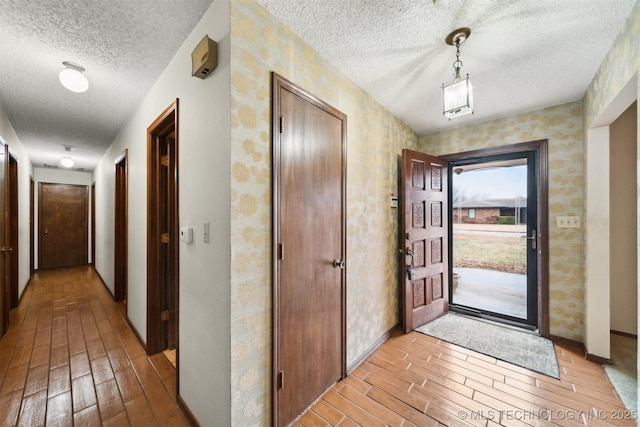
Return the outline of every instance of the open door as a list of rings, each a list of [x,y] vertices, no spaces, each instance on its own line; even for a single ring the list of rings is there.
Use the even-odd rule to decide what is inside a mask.
[[[447,313],[449,296],[448,275],[448,256],[447,161],[433,156],[405,149],[402,154],[400,192],[401,200],[401,234],[400,241],[404,262],[401,263],[402,315],[402,328],[406,333]]]

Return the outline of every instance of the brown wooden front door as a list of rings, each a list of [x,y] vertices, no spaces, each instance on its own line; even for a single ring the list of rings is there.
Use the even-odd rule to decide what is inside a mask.
[[[274,114],[274,382],[274,425],[287,425],[334,383],[345,375],[345,213],[345,142],[346,116],[282,78],[274,74],[273,90]]]
[[[39,250],[38,263],[40,269],[67,267],[87,264],[88,256],[88,186],[47,183],[39,183]]]
[[[448,257],[447,162],[437,157],[405,149],[402,153],[401,182],[401,225],[402,235],[400,239],[403,253],[402,272],[402,328],[406,333],[448,312]]]

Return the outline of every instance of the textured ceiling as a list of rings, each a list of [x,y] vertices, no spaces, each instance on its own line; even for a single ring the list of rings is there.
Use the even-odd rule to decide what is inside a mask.
[[[637,0],[326,0],[257,0],[345,74],[418,133],[423,134],[475,123],[581,99],[630,12]],[[464,74],[469,73],[474,89],[475,114],[446,121],[442,114],[442,83],[448,84],[453,80],[452,64],[455,59],[455,47],[446,45],[444,39],[453,29],[468,26],[472,31],[470,38],[462,44],[461,53]]]
[[[34,165],[58,165],[65,152],[63,146],[71,146],[76,168],[93,169],[108,147],[209,6],[213,0],[0,0],[0,102]],[[75,62],[85,67],[90,86],[87,92],[79,94],[63,89],[57,75],[63,68],[62,61]]]
[[[258,0],[350,78],[421,135],[580,99],[637,0],[380,0]],[[0,0],[0,102],[35,166],[58,165],[68,145],[78,168],[92,169],[213,0]],[[441,114],[441,84],[451,82],[455,49],[443,43],[446,34],[462,25],[472,28],[472,35],[462,46],[463,73],[469,73],[475,88],[475,114],[447,121]],[[91,86],[85,94],[70,93],[59,84],[57,76],[64,60],[84,65]]]

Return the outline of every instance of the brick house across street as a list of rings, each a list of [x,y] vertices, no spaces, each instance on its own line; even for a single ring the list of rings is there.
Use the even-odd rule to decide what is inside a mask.
[[[453,223],[478,224],[526,224],[527,219],[526,214],[527,198],[519,196],[512,198],[502,198],[464,201],[459,203],[454,203],[452,215]]]

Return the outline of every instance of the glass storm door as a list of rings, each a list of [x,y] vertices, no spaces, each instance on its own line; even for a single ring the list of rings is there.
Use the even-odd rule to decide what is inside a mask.
[[[538,244],[537,209],[538,193],[534,152],[518,152],[449,162],[450,201],[449,206],[450,230],[450,305],[452,310],[485,317],[531,329],[538,329],[538,286],[536,249]]]

